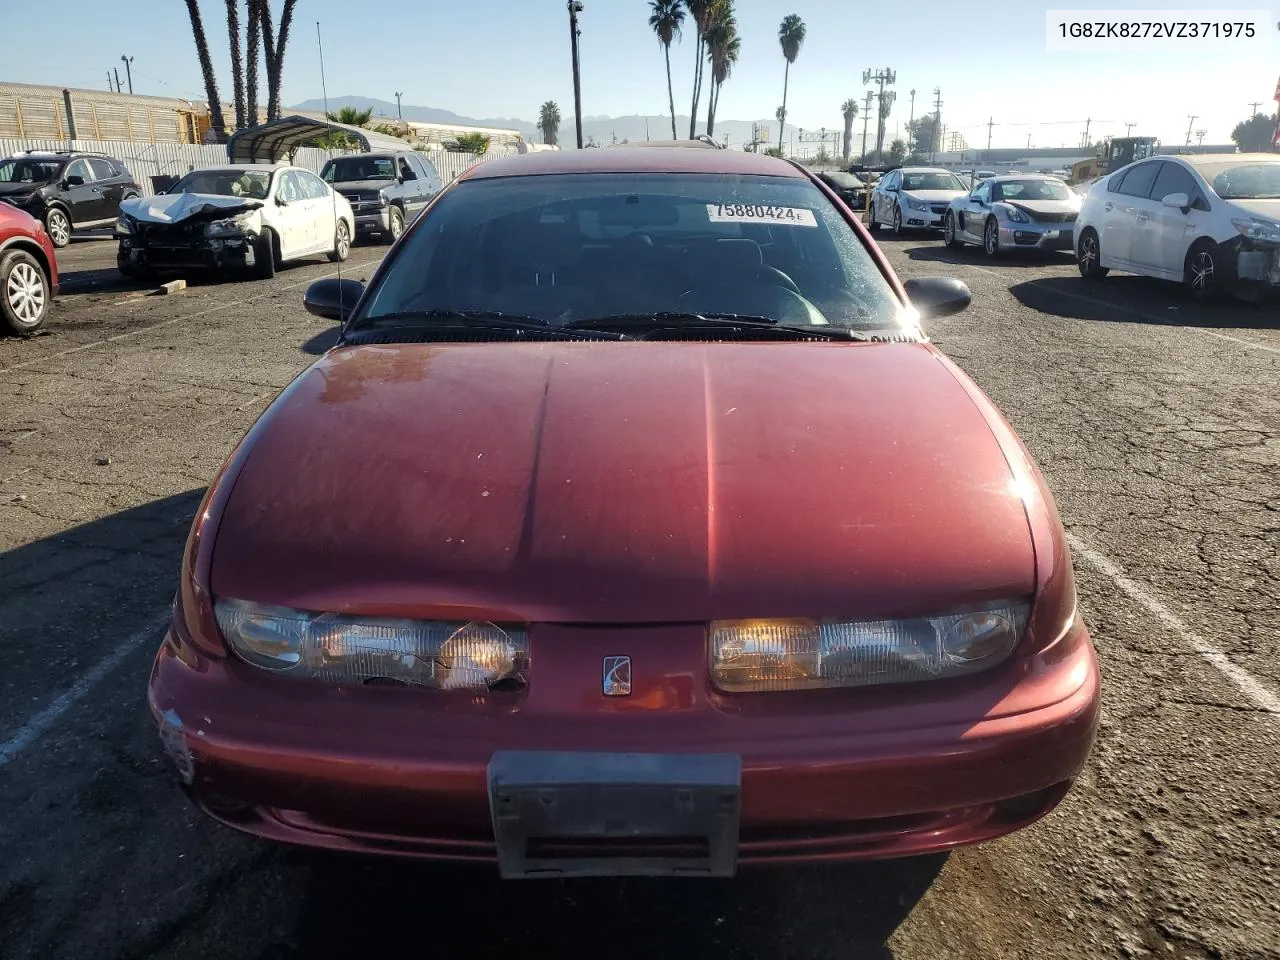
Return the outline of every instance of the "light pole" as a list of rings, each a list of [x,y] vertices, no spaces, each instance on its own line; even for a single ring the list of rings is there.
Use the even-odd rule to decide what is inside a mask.
[[[403,92],[396,91],[395,95],[397,103],[397,117],[402,120],[401,100]]]
[[[1190,145],[1192,133],[1192,129],[1194,125],[1194,121],[1199,118],[1195,115],[1189,115],[1189,124],[1186,136],[1185,145]]]
[[[133,94],[131,75],[131,63],[134,57],[121,55],[121,59],[125,64],[126,68],[127,82],[130,94]]]
[[[896,96],[891,90],[887,95],[885,89],[886,84],[891,85],[896,82],[896,72],[890,68],[881,68],[874,70],[868,69],[863,72],[863,84],[874,82],[879,85],[878,108],[878,120],[876,144],[877,163],[882,163],[883,143],[885,128],[885,122]]]
[[[583,149],[582,118],[578,37],[580,33],[578,25],[578,14],[584,10],[584,4],[579,0],[568,0],[567,6],[570,20],[573,82],[574,88],[576,139],[578,148]]]

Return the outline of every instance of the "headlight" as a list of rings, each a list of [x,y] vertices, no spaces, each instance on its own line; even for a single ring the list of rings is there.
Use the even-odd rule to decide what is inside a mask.
[[[1024,212],[1016,208],[1009,206],[1001,207],[1007,219],[1012,222],[1021,223],[1030,223],[1030,218]]]
[[[222,634],[239,657],[254,666],[288,676],[338,683],[381,681],[443,689],[483,691],[508,680],[522,680],[529,666],[528,637],[524,627],[500,627],[492,623],[431,621],[351,617],[260,605],[222,598],[215,603],[215,616]]]
[[[929,205],[927,202],[913,198],[907,196],[907,204],[910,209],[919,210],[929,210]]]
[[[964,675],[988,669],[1007,659],[1023,634],[1027,620],[1028,604],[1009,603],[980,610],[937,617],[886,621],[752,620],[718,621],[711,624],[709,654],[711,678],[719,689],[734,693],[803,690],[919,681]]]
[[[208,237],[236,237],[241,236],[247,231],[249,215],[239,217],[212,221],[205,226],[204,235]]]
[[[116,234],[122,234],[126,235],[133,234],[134,231],[131,219],[124,215],[120,215],[115,223],[114,230]]]
[[[1232,223],[1240,234],[1250,239],[1267,241],[1280,242],[1280,223],[1259,219],[1232,219]]]
[[[389,206],[389,200],[385,194],[379,194],[378,199],[378,203],[380,207],[385,207]]]

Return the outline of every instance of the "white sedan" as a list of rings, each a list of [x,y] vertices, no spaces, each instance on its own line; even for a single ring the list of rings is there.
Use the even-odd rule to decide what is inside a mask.
[[[1181,282],[1190,298],[1209,301],[1225,290],[1253,298],[1280,289],[1280,154],[1205,154],[1155,157],[1132,164],[1095,182],[1084,201],[1077,222],[1075,253],[1082,276],[1099,280],[1112,269]]]
[[[258,277],[270,278],[281,263],[323,253],[335,262],[347,259],[354,234],[354,218],[350,203],[312,172],[289,165],[229,165],[190,172],[162,194],[122,202],[115,230],[119,243],[117,265],[125,276],[146,276],[159,271],[247,271]]]
[[[882,224],[891,226],[894,232],[900,234],[906,229],[925,229],[940,230],[949,204],[954,198],[968,194],[968,187],[953,172],[942,168],[906,167],[886,173],[875,185],[872,195],[868,223],[871,232],[876,232]]]

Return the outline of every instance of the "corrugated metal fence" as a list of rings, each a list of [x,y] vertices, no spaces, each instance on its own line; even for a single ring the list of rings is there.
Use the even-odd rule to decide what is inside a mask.
[[[80,140],[0,138],[0,158],[24,150],[79,150],[106,154],[124,162],[148,197],[153,193],[151,176],[181,176],[190,170],[221,166],[228,162],[225,145],[214,144],[206,145],[174,143],[142,143],[124,140]],[[495,157],[517,155],[515,150],[494,149],[483,158],[471,154],[430,151],[423,154],[431,161],[446,185],[475,163]],[[327,158],[348,152],[304,147],[299,150],[293,162],[297,165],[318,174]]]

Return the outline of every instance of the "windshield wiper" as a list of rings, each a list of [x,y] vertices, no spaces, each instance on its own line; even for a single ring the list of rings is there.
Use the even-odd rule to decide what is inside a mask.
[[[686,330],[699,327],[749,330],[754,334],[790,339],[820,338],[834,340],[868,340],[866,335],[845,327],[814,325],[796,326],[781,324],[774,318],[730,313],[657,312],[650,313],[610,315],[571,322],[564,327],[571,330],[618,329],[651,333],[666,330]]]
[[[515,337],[524,334],[545,338],[582,340],[589,339],[619,340],[628,338],[620,332],[579,330],[553,325],[541,318],[492,311],[431,309],[418,311],[402,311],[365,318],[348,330],[345,339],[367,332],[391,329],[454,328],[510,332]]]

